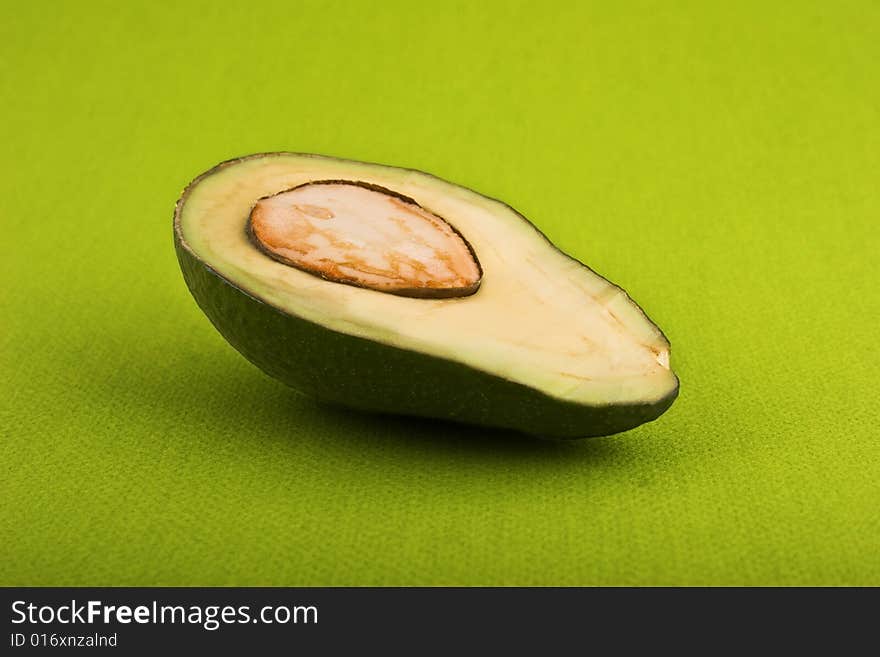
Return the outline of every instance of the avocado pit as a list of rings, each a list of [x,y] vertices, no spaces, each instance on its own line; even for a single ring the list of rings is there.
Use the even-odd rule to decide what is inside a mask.
[[[255,245],[267,255],[278,261],[330,281],[408,297],[435,298],[463,297],[474,294],[480,286],[482,271],[474,251],[462,235],[444,219],[421,206],[413,199],[376,185],[359,181],[313,181],[260,199],[252,207],[248,222],[248,232]]]

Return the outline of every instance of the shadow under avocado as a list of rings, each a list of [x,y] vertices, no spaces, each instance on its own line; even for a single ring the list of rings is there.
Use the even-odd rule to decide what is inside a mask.
[[[397,458],[408,457],[414,462],[434,458],[439,460],[466,459],[475,462],[542,465],[554,467],[606,467],[637,459],[639,450],[628,441],[627,434],[579,440],[558,440],[537,437],[509,430],[480,427],[427,418],[374,413],[321,402],[291,389],[254,369],[246,374],[248,384],[230,381],[225,389],[206,391],[202,403],[207,399],[228,415],[233,409],[243,417],[255,434],[273,442],[284,441],[293,445],[307,440],[319,449],[335,452],[342,450],[367,460],[386,458],[391,449]],[[194,389],[191,403],[199,403]],[[193,380],[192,385],[197,389],[200,382]]]
[[[168,426],[173,434],[197,432],[209,441],[240,436],[244,449],[259,449],[259,443],[289,443],[292,459],[304,443],[312,450],[342,451],[369,460],[386,458],[390,448],[397,456],[419,461],[436,457],[488,462],[543,464],[548,467],[617,467],[632,460],[639,460],[649,440],[636,440],[632,432],[615,436],[577,440],[550,440],[508,430],[472,426],[439,420],[373,413],[321,403],[268,377],[236,355],[218,335],[168,344],[158,335],[126,336],[131,324],[116,326],[110,314],[101,324],[101,339],[132,346],[115,362],[78,359],[76,376],[86,376],[101,383],[85,394],[100,394],[90,402],[100,404],[104,413],[117,409],[122,420],[129,415],[132,405],[141,406],[138,416],[152,418],[146,430],[159,431]],[[194,314],[192,332],[207,333],[210,329],[200,324],[200,317]]]
[[[420,443],[422,448],[432,445],[438,449],[478,452],[502,452],[551,457],[555,455],[569,457],[579,453],[589,452],[596,455],[613,448],[613,441],[606,438],[577,440],[564,440],[540,437],[510,430],[456,423],[440,419],[378,413],[348,408],[340,405],[314,400],[293,390],[284,390],[282,385],[282,392],[292,397],[291,403],[313,406],[309,412],[345,427],[352,433],[357,433],[369,426],[371,434],[378,429],[384,433],[383,439],[389,442]]]

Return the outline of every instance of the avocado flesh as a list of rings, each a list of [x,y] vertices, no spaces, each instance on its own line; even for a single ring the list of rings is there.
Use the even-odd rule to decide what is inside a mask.
[[[615,433],[655,418],[673,403],[679,384],[669,365],[669,343],[625,292],[558,250],[523,217],[504,204],[421,172],[318,156],[282,153],[253,156],[225,163],[198,178],[185,192],[176,211],[175,230],[178,253],[190,288],[217,328],[246,356],[274,376],[320,398],[362,408],[439,417],[569,437]],[[324,279],[273,258],[255,245],[246,227],[256,201],[317,181],[358,181],[400,194],[449,223],[468,242],[483,272],[478,290],[469,296],[435,299],[415,299]],[[352,338],[333,357],[358,361],[354,351],[400,355],[406,351],[408,373],[379,367],[367,372],[324,358],[324,377],[309,377],[297,361],[296,343],[305,327],[339,346],[341,335]],[[264,333],[269,316],[248,326],[248,314],[262,314],[261,304],[290,319],[290,327],[275,325],[273,336]],[[455,374],[435,380],[413,380],[413,363],[425,363],[426,377],[434,370]],[[244,295],[249,299],[219,303],[209,295]],[[514,413],[511,403],[531,409],[530,416]],[[395,389],[371,398],[364,390]]]

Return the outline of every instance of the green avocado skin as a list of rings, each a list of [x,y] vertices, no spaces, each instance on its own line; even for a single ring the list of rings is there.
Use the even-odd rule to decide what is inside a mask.
[[[622,432],[659,417],[675,400],[679,387],[654,404],[589,406],[556,399],[531,388],[452,361],[337,332],[279,310],[259,300],[222,277],[184,246],[175,230],[175,247],[184,278],[195,300],[224,338],[238,351],[268,375],[318,400],[374,412],[419,416],[490,427],[505,428],[536,435],[555,438],[581,438]]]

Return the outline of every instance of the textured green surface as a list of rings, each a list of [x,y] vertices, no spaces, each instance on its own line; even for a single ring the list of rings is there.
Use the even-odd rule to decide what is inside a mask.
[[[307,3],[228,7],[226,3],[18,3],[0,24],[0,209],[4,226],[0,248],[0,583],[9,584],[623,584],[627,583],[880,584],[880,448],[878,362],[880,203],[880,4],[869,2],[598,3],[540,4]],[[565,249],[627,289],[669,336],[682,396],[659,421],[618,437],[561,445],[439,424],[361,415],[319,407],[264,376],[227,346],[196,307],[181,280],[171,242],[171,207],[186,181],[216,162],[242,153],[284,149],[317,152],[424,169],[512,203]]]

